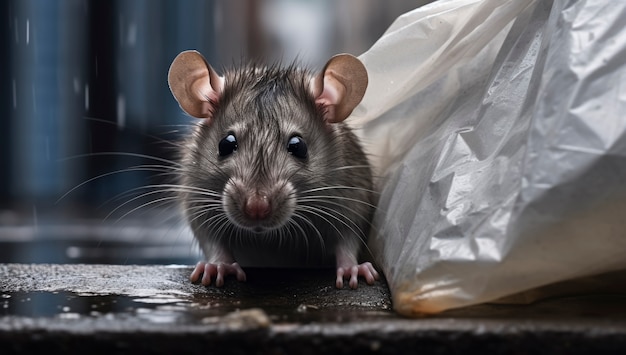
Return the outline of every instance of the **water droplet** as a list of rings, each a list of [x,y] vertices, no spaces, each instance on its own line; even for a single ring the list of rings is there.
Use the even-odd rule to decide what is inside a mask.
[[[79,93],[80,89],[80,81],[78,77],[74,77],[73,80],[73,85],[74,91],[77,95]]]
[[[127,42],[130,47],[132,47],[136,45],[137,39],[137,25],[134,23],[129,26],[129,27],[127,35]]]
[[[123,129],[125,126],[126,117],[125,116],[126,111],[125,104],[125,100],[124,96],[120,95],[119,94],[117,101],[117,121],[118,129]]]
[[[16,109],[17,107],[17,100],[16,85],[16,81],[14,78],[12,82],[13,101],[13,108]]]
[[[84,92],[85,98],[85,110],[88,111],[89,109],[90,102],[89,101],[89,85],[87,84],[85,84],[85,94]]]
[[[79,247],[71,246],[66,249],[66,256],[71,259],[75,259],[81,257],[82,252],[81,251]]]

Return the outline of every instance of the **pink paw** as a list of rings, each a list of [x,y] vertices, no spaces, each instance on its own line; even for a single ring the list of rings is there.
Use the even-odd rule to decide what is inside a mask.
[[[216,287],[222,287],[224,284],[224,277],[228,275],[236,275],[237,280],[242,282],[247,280],[245,273],[237,262],[229,263],[216,263],[198,262],[195,267],[190,276],[191,283],[200,280],[202,285],[209,286],[214,278]]]
[[[337,272],[336,287],[340,289],[343,288],[344,282],[344,277],[349,277],[349,287],[355,290],[358,286],[358,277],[361,276],[365,278],[366,282],[370,285],[379,279],[379,275],[370,262],[366,262],[361,264],[348,267],[338,267]]]

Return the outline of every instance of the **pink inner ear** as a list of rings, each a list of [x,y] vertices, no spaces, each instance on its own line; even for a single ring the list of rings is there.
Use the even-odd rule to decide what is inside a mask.
[[[334,78],[332,71],[327,71],[324,76],[323,85],[323,89],[320,95],[315,100],[316,104],[322,105],[325,111],[324,118],[328,123],[335,123],[341,121],[337,115],[337,107],[343,99],[345,94],[345,88],[339,81]]]
[[[208,77],[203,77],[193,82],[191,86],[190,91],[195,97],[196,102],[198,102],[200,107],[201,117],[205,118],[209,118],[213,113],[214,105],[219,100],[219,94],[217,90],[213,88],[210,82]],[[219,82],[215,85],[219,91],[221,88],[221,82]]]
[[[203,118],[208,121],[212,118],[213,114],[214,106],[211,102],[205,101],[204,100],[201,104],[201,109],[202,115],[203,116],[198,118]]]
[[[210,114],[210,102],[208,102],[211,97],[213,93],[213,89],[211,87],[207,76],[194,81],[189,89],[190,95],[200,108],[195,115],[202,117],[208,117],[208,114]]]

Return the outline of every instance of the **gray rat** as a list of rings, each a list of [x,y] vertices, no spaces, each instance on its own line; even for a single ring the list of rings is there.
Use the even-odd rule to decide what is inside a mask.
[[[238,260],[250,260],[258,266],[325,266],[332,258],[336,266],[336,287],[343,288],[344,278],[349,278],[349,286],[356,289],[359,275],[370,285],[380,276],[370,262],[358,264],[357,259],[361,247],[365,246],[374,205],[371,170],[357,138],[343,122],[361,100],[366,90],[368,79],[364,65],[354,56],[343,54],[332,57],[319,75],[298,67],[295,63],[287,67],[250,64],[219,75],[197,51],[184,51],[175,58],[169,70],[168,81],[172,94],[186,113],[200,119],[193,132],[184,143],[181,153],[179,196],[187,220],[206,258],[197,264],[190,277],[191,281],[221,287],[226,275],[234,275],[241,282],[247,278]]]

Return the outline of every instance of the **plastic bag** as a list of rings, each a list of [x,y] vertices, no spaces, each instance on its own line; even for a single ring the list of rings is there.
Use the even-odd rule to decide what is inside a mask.
[[[370,246],[389,283],[395,310],[406,315],[429,313],[490,301],[552,283],[626,268],[626,34],[626,3],[613,1],[452,0],[435,2],[399,17],[373,47],[360,57],[368,68],[370,82],[367,94],[351,119],[366,146],[379,179],[380,199]]]

